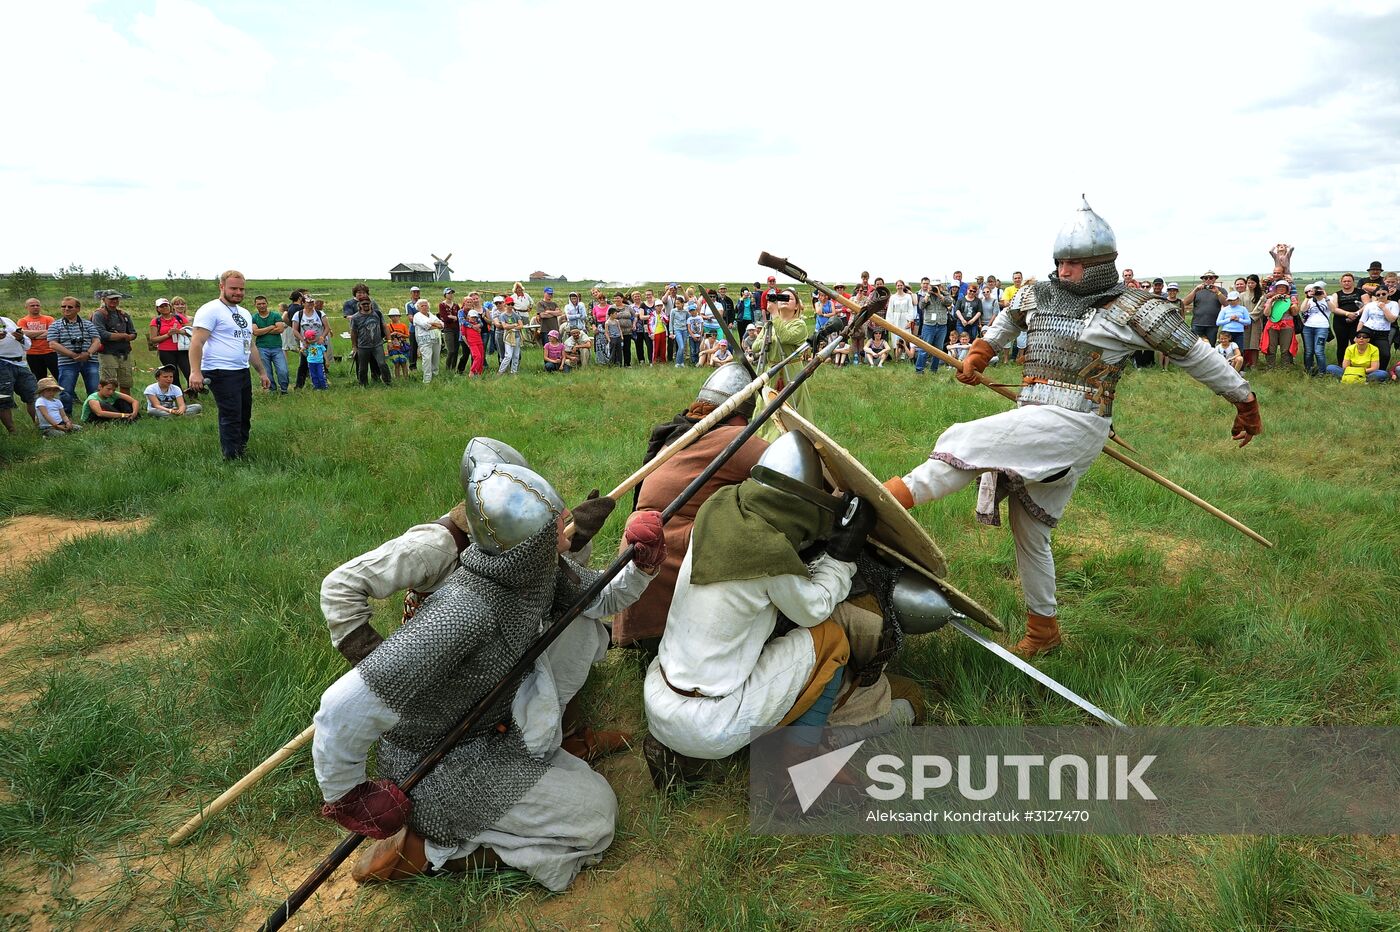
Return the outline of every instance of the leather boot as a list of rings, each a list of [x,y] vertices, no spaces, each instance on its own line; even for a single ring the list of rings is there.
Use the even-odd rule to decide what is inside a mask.
[[[1061,645],[1062,641],[1056,616],[1046,616],[1028,612],[1026,634],[1011,650],[1024,659],[1029,659],[1039,654],[1047,652]]]
[[[925,720],[925,704],[922,690],[916,682],[904,676],[886,673],[886,677],[890,686],[891,700],[904,699],[909,702],[913,709],[914,715],[913,725],[921,725]]]
[[[393,836],[377,841],[358,858],[352,870],[352,878],[360,883],[382,882],[403,879],[425,873],[428,865],[423,837],[405,827]]]
[[[572,732],[562,742],[561,746],[563,750],[587,762],[591,762],[615,752],[630,749],[632,737],[629,733],[620,731],[599,731],[585,725]]]
[[[666,792],[673,788],[706,782],[708,772],[713,762],[684,756],[667,747],[651,735],[647,735],[643,742],[643,751],[653,783],[658,791]]]

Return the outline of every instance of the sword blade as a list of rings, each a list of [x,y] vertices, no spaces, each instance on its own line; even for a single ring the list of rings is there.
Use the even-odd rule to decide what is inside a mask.
[[[1036,681],[1102,721],[1119,728],[1129,728],[1125,724],[1003,647],[972,629],[954,617],[948,623],[961,633]]]

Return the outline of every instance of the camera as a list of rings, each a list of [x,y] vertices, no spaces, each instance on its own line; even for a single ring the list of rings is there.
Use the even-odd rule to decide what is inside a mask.
[[[786,293],[778,292],[769,295],[768,300],[769,303],[788,303],[790,300],[790,296]]]

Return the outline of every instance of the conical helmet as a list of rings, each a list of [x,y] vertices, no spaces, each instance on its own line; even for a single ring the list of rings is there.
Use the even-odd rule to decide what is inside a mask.
[[[718,367],[706,380],[696,398],[697,402],[707,402],[717,406],[723,404],[734,394],[749,384],[752,380],[743,366],[735,361]],[[741,404],[739,411],[747,415],[752,413],[754,402],[747,399],[746,406]]]
[[[890,599],[901,628],[907,634],[920,634],[932,632],[944,626],[954,613],[947,599],[940,590],[920,574],[907,570],[900,574],[894,586]]]
[[[563,500],[548,482],[528,468],[508,463],[485,463],[476,465],[465,485],[465,517],[471,539],[485,552],[493,555],[503,553],[520,543],[533,537],[565,510]]]
[[[460,476],[464,491],[476,465],[504,463],[530,468],[528,461],[514,447],[490,437],[478,436],[470,439],[465,447],[462,459]]]
[[[1063,259],[1084,260],[1117,256],[1116,238],[1111,228],[1087,203],[1087,199],[1083,199],[1082,207],[1061,227],[1054,244],[1053,258],[1057,262]]]
[[[821,461],[813,444],[807,437],[795,431],[789,431],[770,444],[759,459],[757,465],[816,489],[824,490]]]

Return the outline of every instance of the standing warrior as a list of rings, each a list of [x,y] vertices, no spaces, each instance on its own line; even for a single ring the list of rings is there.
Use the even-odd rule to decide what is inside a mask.
[[[624,537],[637,545],[637,556],[538,659],[535,672],[518,691],[508,690],[481,721],[407,797],[397,785],[522,656],[553,617],[570,606],[597,575],[560,556],[570,547],[563,530],[568,515],[558,494],[543,478],[525,467],[494,463],[476,466],[466,484],[465,518],[473,543],[461,553],[458,567],[406,624],[327,689],[315,718],[314,767],[326,804],[322,813],[349,829],[380,839],[354,866],[357,881],[398,879],[435,869],[506,865],[522,870],[552,891],[566,888],[581,867],[596,862],[612,840],[616,801],[608,782],[562,748],[561,710],[584,684],[591,664],[603,656],[610,636],[599,620],[633,602],[665,556],[659,516],[652,511],[631,516]],[[367,780],[365,759],[376,740],[381,780]]]
[[[998,503],[1006,497],[1028,615],[1026,635],[1013,649],[1028,658],[1062,643],[1056,616],[1054,563],[1049,539],[1080,477],[1090,468],[1109,436],[1115,387],[1128,354],[1149,348],[1164,353],[1177,366],[1236,406],[1232,435],[1242,447],[1262,431],[1258,403],[1248,383],[1206,343],[1196,337],[1175,306],[1146,291],[1123,286],[1115,266],[1117,247],[1113,230],[1085,203],[1060,231],[1054,246],[1055,271],[1050,280],[1021,288],[1007,311],[972,345],[957,379],[974,385],[993,356],[1006,352],[1023,330],[1027,336],[1023,382],[1016,409],[948,428],[939,438],[929,459],[902,477],[891,478],[885,485],[906,508],[954,493],[982,474],[976,514],[983,524],[999,525]]]

